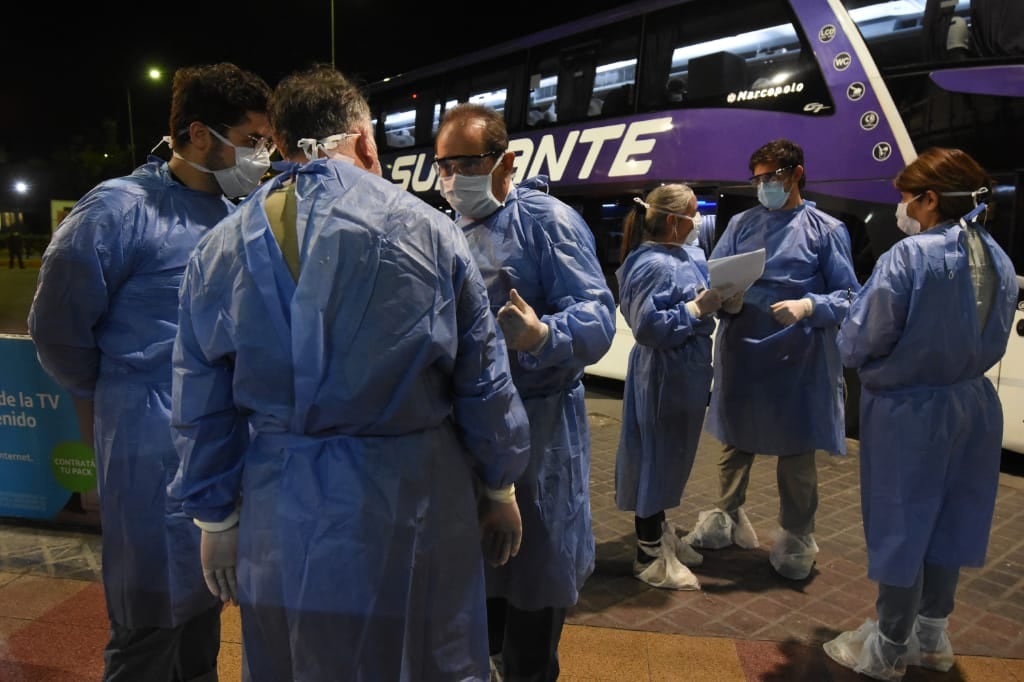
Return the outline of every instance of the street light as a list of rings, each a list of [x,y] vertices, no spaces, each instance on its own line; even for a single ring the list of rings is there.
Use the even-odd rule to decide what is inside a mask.
[[[11,187],[17,196],[13,226],[15,230],[19,229],[24,230],[24,217],[23,210],[24,198],[28,193],[30,189],[30,185],[27,181],[20,179],[16,179]]]
[[[134,170],[136,163],[136,155],[134,131],[133,114],[131,91],[131,83],[126,84],[126,92],[128,112],[129,143],[131,166],[130,170]],[[151,68],[147,70],[147,75],[150,80],[159,81],[162,76],[162,72],[157,68]]]

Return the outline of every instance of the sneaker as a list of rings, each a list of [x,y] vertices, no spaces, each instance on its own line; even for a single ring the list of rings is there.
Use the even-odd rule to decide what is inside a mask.
[[[796,535],[782,529],[774,541],[769,557],[771,565],[779,575],[791,580],[803,580],[807,578],[815,562],[815,557],[819,550],[812,534],[802,535]]]
[[[887,639],[878,629],[875,621],[869,619],[856,630],[844,632],[822,646],[824,651],[832,660],[849,669],[872,678],[892,682],[901,680],[906,671],[906,659],[907,645],[899,645]]]
[[[685,590],[700,590],[700,585],[695,575],[677,559],[675,552],[664,543],[660,543],[654,550],[640,544],[641,551],[654,558],[649,562],[634,561],[633,568],[633,573],[636,578],[653,587],[662,589]]]
[[[702,565],[704,557],[683,540],[677,533],[675,525],[665,522],[663,525],[662,543],[667,545],[675,554],[680,563],[688,567],[696,567]]]
[[[732,533],[734,524],[731,518],[724,510],[716,509],[699,512],[696,527],[683,539],[687,544],[693,547],[709,549],[719,549],[727,547],[733,543]]]
[[[908,644],[907,664],[941,672],[947,672],[952,668],[955,662],[954,652],[949,639],[947,630],[948,618],[929,618],[919,615]]]

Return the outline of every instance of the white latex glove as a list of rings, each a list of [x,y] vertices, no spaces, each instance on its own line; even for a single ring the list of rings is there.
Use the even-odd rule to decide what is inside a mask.
[[[771,305],[770,308],[776,321],[780,324],[788,326],[798,322],[810,315],[813,310],[813,301],[809,298],[783,300]]]
[[[238,541],[238,524],[226,530],[217,532],[203,530],[201,538],[201,560],[205,582],[211,593],[225,603],[238,604],[238,595],[236,573],[236,568]]]
[[[485,496],[480,501],[478,515],[481,531],[481,540],[484,557],[492,566],[501,566],[518,554],[522,539],[522,523],[518,505],[514,497],[508,502],[498,501]]]
[[[512,288],[510,292],[510,300],[504,304],[497,314],[498,322],[506,339],[508,347],[514,350],[535,353],[541,349],[546,341],[549,331],[548,326],[539,319],[532,307],[521,298],[516,289]]]
[[[689,308],[691,313],[695,307],[697,312],[696,317],[702,317],[710,314],[722,307],[722,293],[717,289],[706,289],[696,295],[698,296],[685,305],[689,306],[691,302],[693,306]]]
[[[721,309],[727,313],[732,314],[738,314],[742,308],[744,300],[744,292],[740,291],[722,302]]]

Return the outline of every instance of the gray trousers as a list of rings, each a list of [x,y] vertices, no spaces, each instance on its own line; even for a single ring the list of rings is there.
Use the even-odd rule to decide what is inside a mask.
[[[818,504],[817,475],[815,452],[777,456],[777,482],[780,501],[779,524],[785,530],[795,535],[805,535],[813,533],[815,526],[815,515]],[[750,471],[755,454],[726,445],[719,460],[720,498],[716,506],[734,516],[736,512],[745,503]]]
[[[907,641],[913,630],[917,616],[921,615],[927,618],[947,618],[953,610],[960,569],[956,567],[944,566],[925,563],[914,584],[909,587],[897,587],[880,583],[876,603],[880,631],[890,640],[897,643],[903,643]]]

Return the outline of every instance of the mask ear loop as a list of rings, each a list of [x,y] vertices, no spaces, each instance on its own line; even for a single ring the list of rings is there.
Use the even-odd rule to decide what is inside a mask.
[[[318,141],[313,138],[302,138],[297,141],[297,145],[304,153],[308,161],[313,161],[318,157],[319,151]]]
[[[149,153],[152,154],[158,150],[162,144],[166,144],[173,153],[173,138],[170,136],[163,136],[157,143],[150,151]]]
[[[984,186],[970,193],[971,197],[975,206],[978,206],[980,202],[979,199],[985,197],[989,194],[989,188]]]

